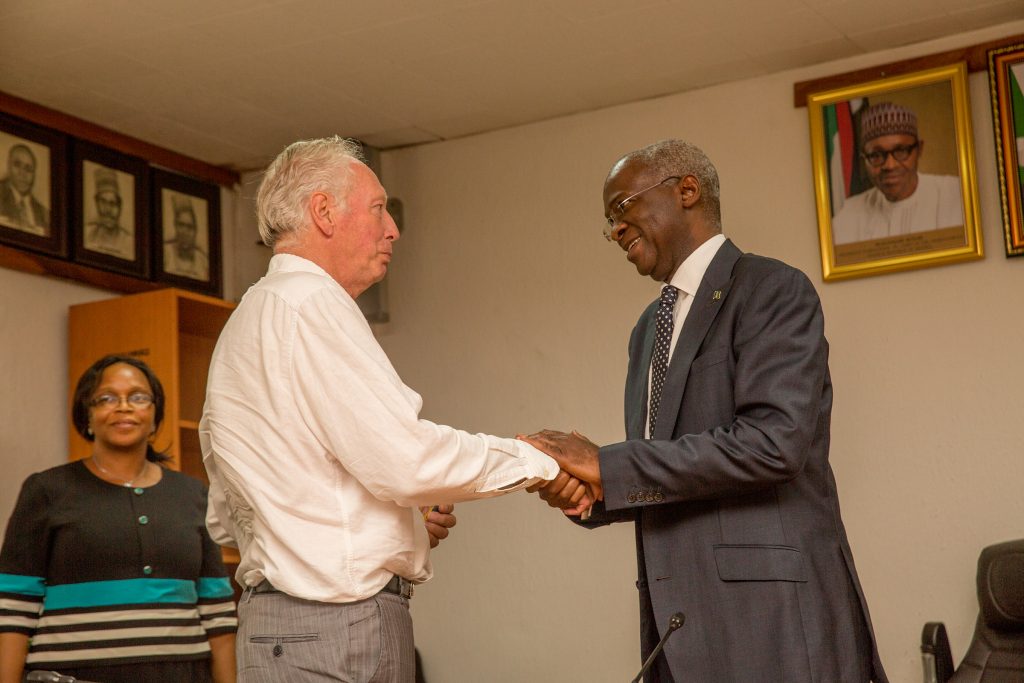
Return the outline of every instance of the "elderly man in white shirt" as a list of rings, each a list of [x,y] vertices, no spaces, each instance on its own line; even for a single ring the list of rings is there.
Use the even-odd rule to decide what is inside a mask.
[[[238,665],[240,682],[345,680],[411,682],[415,676],[412,625],[408,609],[411,585],[431,578],[429,550],[454,522],[449,503],[498,495],[555,478],[560,469],[552,459],[523,441],[465,432],[418,418],[423,400],[399,378],[354,300],[359,294],[384,277],[399,231],[385,208],[387,195],[374,173],[361,161],[358,143],[334,138],[293,143],[269,166],[257,196],[260,235],[275,251],[267,274],[247,292],[223,330],[212,358],[200,439],[211,487],[207,524],[215,541],[239,547],[241,559],[236,578],[248,589],[239,607]]]

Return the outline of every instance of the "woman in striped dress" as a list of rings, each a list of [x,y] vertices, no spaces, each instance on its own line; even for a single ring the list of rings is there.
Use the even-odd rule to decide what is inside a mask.
[[[163,419],[164,395],[160,382],[147,365],[132,357],[108,356],[96,362],[79,378],[71,414],[76,430],[94,445],[91,456],[29,476],[23,485],[0,551],[0,683],[14,683],[31,670],[53,670],[85,680],[107,682],[172,682],[235,681],[234,636],[237,624],[232,589],[219,553],[205,529],[206,495],[202,482],[159,465],[167,457],[155,451],[149,441]]]

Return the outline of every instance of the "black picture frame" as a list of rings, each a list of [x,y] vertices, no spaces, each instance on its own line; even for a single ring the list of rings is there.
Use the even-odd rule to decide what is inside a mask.
[[[153,245],[154,280],[219,298],[222,290],[221,267],[221,238],[220,191],[218,186],[160,169],[152,169]]]
[[[75,262],[147,280],[150,276],[149,193],[149,167],[145,161],[102,146],[75,140],[72,146],[71,179],[71,204],[70,213],[74,237],[72,255]]]
[[[67,210],[67,182],[68,138],[61,133],[33,125],[11,116],[0,114],[0,192],[0,243],[60,258],[67,258],[69,249]],[[19,207],[18,193],[12,173],[17,167],[21,184],[25,183],[25,169],[29,164],[33,167],[28,181],[28,205]]]

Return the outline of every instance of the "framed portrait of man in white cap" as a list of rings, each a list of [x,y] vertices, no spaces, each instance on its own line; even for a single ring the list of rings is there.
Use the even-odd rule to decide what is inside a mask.
[[[967,96],[966,67],[961,63],[812,94],[808,98],[819,237],[824,280],[834,280],[949,263],[983,256],[978,208],[971,125]]]
[[[148,166],[144,161],[95,145],[77,141],[73,147],[72,172],[72,209],[74,233],[74,258],[77,262],[142,278],[149,278],[150,270],[148,223]]]
[[[156,237],[153,251],[154,279],[176,286],[219,297],[221,293],[220,265],[221,261],[220,198],[218,187],[189,177],[155,169],[152,175],[154,233]]]
[[[66,189],[66,139],[63,135],[8,116],[0,115],[0,242],[58,257],[66,257],[68,248],[65,193]]]

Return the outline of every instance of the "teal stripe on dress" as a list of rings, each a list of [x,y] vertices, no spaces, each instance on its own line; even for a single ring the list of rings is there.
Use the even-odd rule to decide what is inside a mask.
[[[26,596],[41,597],[46,593],[45,578],[32,576],[7,574],[0,573],[0,593],[12,593]]]
[[[227,577],[202,577],[197,580],[198,596],[201,599],[227,598],[233,597],[234,592],[229,580]]]
[[[73,608],[98,607],[127,604],[154,603],[176,603],[195,604],[197,600],[195,582],[175,579],[138,579],[100,581],[58,585],[48,587],[44,603],[44,610],[48,611]]]

